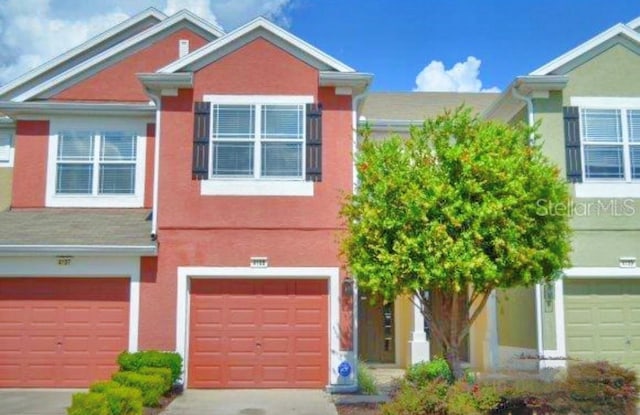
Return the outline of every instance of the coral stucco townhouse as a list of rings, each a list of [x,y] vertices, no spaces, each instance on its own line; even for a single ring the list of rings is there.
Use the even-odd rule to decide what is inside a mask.
[[[3,183],[12,179],[10,209],[0,213],[0,387],[82,387],[113,372],[119,351],[145,349],[177,350],[185,358],[184,380],[188,388],[354,388],[353,373],[337,373],[342,362],[354,363],[352,321],[352,284],[341,267],[337,239],[341,226],[338,213],[342,195],[353,190],[352,161],[356,99],[367,87],[372,76],[358,72],[260,17],[229,33],[185,11],[167,17],[151,8],[0,89],[0,112],[6,115],[0,132],[2,163],[14,168],[0,172]]]
[[[443,93],[366,93],[373,76],[357,71],[262,18],[228,33],[184,10],[169,17],[151,8],[0,88],[0,205],[0,387],[81,387],[111,374],[119,351],[148,349],[177,350],[185,359],[184,381],[187,388],[304,388],[353,389],[356,354],[367,361],[408,366],[440,352],[430,340],[422,316],[407,298],[372,306],[365,294],[358,292],[339,257],[340,199],[354,189],[353,160],[358,119],[366,119],[377,138],[392,133],[406,134],[410,125],[464,103],[486,117],[511,122],[541,122],[545,153],[558,164],[574,195],[574,207],[541,206],[541,215],[573,207],[573,266],[553,285],[496,292],[473,328],[463,352],[471,367],[481,370],[550,367],[566,364],[565,357],[611,359],[640,369],[640,269],[635,266],[640,247],[640,19],[615,26],[513,83],[501,94]],[[541,362],[521,356],[545,356]]]

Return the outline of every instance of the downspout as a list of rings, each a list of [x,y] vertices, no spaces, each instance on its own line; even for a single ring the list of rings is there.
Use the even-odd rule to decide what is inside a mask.
[[[157,240],[158,220],[158,204],[159,182],[159,155],[160,147],[161,125],[161,96],[147,89],[147,93],[156,105],[155,126],[154,155],[154,171],[153,186],[152,209],[152,215],[151,238],[154,242]]]
[[[356,157],[358,146],[358,123],[359,119],[358,114],[358,108],[363,99],[367,96],[366,87],[363,92],[357,95],[353,96],[352,101],[352,164],[353,186],[352,191],[355,193],[357,189],[358,182],[356,164]],[[357,281],[354,277],[353,290],[352,337],[352,345],[354,356],[354,383],[358,388],[357,381],[357,374],[359,369],[358,364],[358,354],[359,350],[358,337],[358,317],[359,291],[357,285]]]
[[[544,354],[542,324],[542,286],[536,283],[535,290],[536,325],[537,345],[537,350],[539,361],[539,369],[541,368],[540,363],[542,363],[542,359]],[[522,94],[517,91],[516,87],[514,87],[511,92],[515,98],[525,101],[527,106],[528,118],[528,126],[533,127],[535,122],[534,117],[533,102],[531,97]],[[529,144],[533,145],[535,138],[534,133],[532,132],[529,139]]]

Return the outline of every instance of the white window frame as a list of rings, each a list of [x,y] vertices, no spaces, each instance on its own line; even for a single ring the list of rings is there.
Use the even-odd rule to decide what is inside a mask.
[[[213,169],[213,161],[211,156],[213,132],[212,123],[210,127],[210,140],[209,169],[210,175],[209,180],[201,180],[201,195],[247,196],[313,196],[315,183],[305,180],[306,172],[305,148],[306,142],[305,136],[302,146],[302,173],[301,177],[290,178],[260,177],[261,164],[260,133],[262,123],[261,105],[302,105],[314,102],[314,96],[296,95],[204,95],[203,100],[211,103],[212,115],[214,105],[256,105],[254,122],[256,127],[254,131],[255,140],[254,155],[254,177],[229,177],[211,176]],[[306,130],[306,112],[303,117],[303,136]],[[210,122],[213,123],[213,115]]]
[[[0,167],[13,167],[14,161],[15,143],[13,131],[4,130],[0,130],[0,138],[3,139],[8,138],[9,144],[9,154],[7,160],[0,160]]]
[[[570,105],[579,107],[581,124],[580,133],[580,148],[582,160],[582,172],[583,182],[575,184],[576,198],[597,198],[602,197],[619,198],[630,197],[640,193],[640,179],[632,179],[631,174],[630,146],[627,114],[629,110],[640,110],[640,98],[608,97],[571,97]],[[616,145],[622,145],[623,151],[624,173],[624,179],[586,178],[585,143],[582,136],[582,112],[586,109],[619,110],[621,118],[622,142]]]
[[[49,139],[46,194],[45,203],[46,207],[115,207],[130,208],[143,207],[144,201],[146,162],[146,121],[133,119],[108,117],[98,118],[77,117],[79,118],[62,117],[51,119]],[[135,187],[134,194],[56,194],[56,186],[57,174],[59,133],[72,131],[91,131],[96,137],[104,132],[119,131],[133,134],[136,138]],[[94,159],[90,162],[94,165],[93,184],[93,190],[97,189],[99,178],[99,165],[104,163],[99,160],[100,147],[97,142],[94,149]]]

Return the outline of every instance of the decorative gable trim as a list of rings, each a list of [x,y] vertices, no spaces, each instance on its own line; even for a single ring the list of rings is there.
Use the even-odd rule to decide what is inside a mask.
[[[547,75],[552,74],[573,61],[595,49],[618,36],[626,37],[633,42],[640,45],[640,34],[632,29],[627,25],[619,23],[575,48],[539,68],[530,73],[530,75]]]
[[[29,71],[8,83],[0,87],[0,97],[6,96],[12,92],[15,94],[15,90],[20,91],[21,87],[36,79],[44,74],[89,51],[104,42],[117,36],[133,28],[146,20],[155,20],[156,24],[165,20],[167,16],[154,8],[150,8],[116,25],[102,33],[71,49],[43,64]]]
[[[355,72],[354,69],[339,61],[306,42],[260,16],[252,21],[186,56],[162,68],[157,72],[168,73],[193,70],[204,66],[211,61],[227,54],[258,37],[263,37],[284,48],[303,60],[322,70],[332,70],[340,72]]]
[[[145,42],[166,32],[180,27],[184,25],[189,25],[197,29],[200,34],[210,39],[214,39],[224,35],[219,27],[204,20],[186,10],[182,10],[154,26],[101,53],[61,74],[15,97],[12,101],[23,102],[49,91],[54,91],[62,85],[66,85],[68,82],[81,77],[85,73],[101,65],[108,65],[119,55],[135,49]]]

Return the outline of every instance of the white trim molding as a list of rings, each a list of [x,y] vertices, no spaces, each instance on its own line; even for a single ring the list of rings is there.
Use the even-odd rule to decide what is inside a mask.
[[[157,255],[157,246],[153,244],[148,246],[140,245],[0,245],[0,256],[13,256],[18,255],[27,256],[37,254],[75,255],[94,256],[122,255],[126,254],[133,255],[146,255],[153,256]]]
[[[15,143],[13,131],[14,130],[0,129],[0,167],[13,167],[15,154]]]
[[[339,72],[354,72],[354,69],[335,59],[306,42],[274,24],[262,17],[257,18],[225,35],[219,39],[193,52],[158,70],[157,72],[166,73],[170,73],[183,70],[212,54],[218,50],[225,49],[227,46],[239,41],[248,34],[256,30],[261,29],[287,43],[311,57],[329,67]]]
[[[328,389],[355,388],[355,380],[353,374],[348,378],[340,377],[337,370],[340,363],[344,360],[349,361],[352,367],[356,367],[355,354],[351,351],[340,351],[340,271],[339,267],[278,267],[262,268],[240,267],[215,267],[181,266],[177,268],[177,304],[176,327],[176,351],[183,357],[185,370],[183,377],[185,388],[188,383],[189,351],[188,339],[189,335],[190,279],[225,279],[234,278],[257,279],[326,279],[328,284],[329,318],[328,332],[329,346],[327,368],[329,376],[330,385],[326,385]]]
[[[583,183],[574,183],[575,195],[576,198],[631,198],[640,193],[640,182],[612,181],[608,182],[602,181],[584,181]]]
[[[563,272],[566,278],[587,278],[600,279],[605,278],[628,279],[633,279],[640,278],[640,268],[609,267],[573,267],[564,270]]]
[[[146,161],[146,152],[147,134],[146,129],[147,121],[143,120],[111,117],[92,118],[86,117],[52,117],[50,123],[50,130],[48,152],[46,189],[45,206],[50,207],[98,207],[102,208],[117,207],[128,208],[143,207],[145,190],[150,191],[152,189],[145,189]],[[136,135],[135,189],[133,194],[120,195],[116,194],[90,194],[69,195],[56,193],[57,162],[58,146],[58,134],[63,131],[87,131],[96,134],[106,131],[124,131]],[[97,190],[98,172],[94,170],[94,190]],[[93,164],[100,162],[94,157]]]
[[[203,97],[203,101],[218,104],[226,104],[230,105],[243,104],[241,105],[270,104],[306,104],[314,102],[314,97],[310,95],[225,95],[205,94]]]
[[[128,351],[133,352],[138,351],[139,318],[140,312],[140,257],[132,256],[86,257],[73,257],[70,262],[65,265],[60,265],[56,256],[23,256],[19,257],[0,257],[0,277],[23,278],[35,277],[56,278],[130,278],[129,301],[129,318]]]
[[[206,196],[314,196],[314,182],[301,180],[234,180],[210,179],[201,181],[201,195]]]

